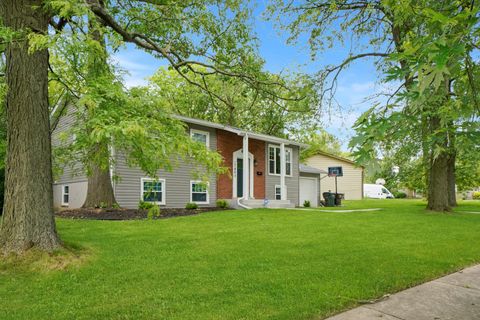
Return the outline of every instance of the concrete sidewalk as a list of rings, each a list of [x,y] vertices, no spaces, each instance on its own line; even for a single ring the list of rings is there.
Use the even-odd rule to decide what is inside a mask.
[[[480,319],[480,265],[478,265],[427,283],[400,292],[392,295],[385,300],[372,304],[367,304],[329,318],[327,320],[431,320],[475,320]]]

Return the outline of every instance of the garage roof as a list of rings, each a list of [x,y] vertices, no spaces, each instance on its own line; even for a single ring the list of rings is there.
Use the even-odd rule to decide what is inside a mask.
[[[299,166],[299,170],[301,173],[305,173],[322,174],[328,174],[328,172],[324,170],[318,169],[307,165],[301,164]]]

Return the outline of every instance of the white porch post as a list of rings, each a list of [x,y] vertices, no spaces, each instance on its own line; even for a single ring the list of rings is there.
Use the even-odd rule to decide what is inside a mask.
[[[249,193],[250,180],[249,155],[249,145],[248,134],[245,133],[244,137],[243,138],[243,151],[242,149],[243,157],[243,199],[247,200],[249,199],[250,191]]]
[[[281,200],[287,200],[287,192],[285,184],[286,166],[285,143],[281,143],[280,148],[280,167],[281,165],[280,174],[280,180],[281,196]]]

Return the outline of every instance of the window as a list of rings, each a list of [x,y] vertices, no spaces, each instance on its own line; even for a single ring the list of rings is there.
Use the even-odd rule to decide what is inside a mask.
[[[275,185],[275,199],[277,200],[281,200],[281,186],[279,185]]]
[[[205,131],[204,131],[193,129],[190,130],[190,135],[193,140],[199,142],[203,144],[208,148],[209,146],[209,132]]]
[[[276,146],[270,145],[269,148],[269,174],[274,175],[281,175],[280,152],[280,146]],[[293,153],[291,148],[285,148],[285,154],[286,170],[285,174],[288,176],[292,176],[292,161]]]
[[[191,195],[191,202],[193,202],[201,204],[208,204],[209,202],[208,185],[209,184],[201,181],[191,181],[190,183],[191,189],[190,187]]]
[[[292,160],[292,150],[290,149],[285,149],[286,165],[286,174],[287,176],[291,176]]]
[[[66,185],[62,187],[62,205],[64,206],[68,206],[69,204],[69,185]]]
[[[153,202],[157,204],[165,205],[165,180],[161,179],[156,180],[149,178],[141,178],[141,199],[146,202]]]

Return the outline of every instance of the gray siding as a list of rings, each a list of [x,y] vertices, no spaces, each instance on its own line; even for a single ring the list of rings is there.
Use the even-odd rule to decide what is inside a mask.
[[[56,209],[61,208],[80,208],[84,203],[86,198],[87,190],[87,184],[89,184],[85,181],[83,182],[77,182],[57,184],[53,184],[54,206]],[[68,205],[62,205],[62,189],[64,185],[69,185],[69,201]]]
[[[69,130],[77,120],[75,112],[76,112],[75,108],[71,105],[66,111],[59,121],[55,130],[53,131],[51,139],[52,141],[52,148],[54,148],[61,145],[61,143],[68,144],[72,143],[74,141],[72,136],[69,136],[65,141],[61,141],[60,135],[67,133]],[[72,165],[68,165],[61,168],[62,172],[58,175],[54,175],[54,183],[62,183],[79,182],[86,181],[87,178],[82,168],[82,163],[76,162]]]
[[[56,172],[53,178],[54,179],[53,190],[54,207],[57,208],[63,207],[68,208],[78,208],[82,206],[86,198],[87,186],[87,178],[82,168],[81,162],[74,162],[73,166],[69,165],[60,168],[61,172]],[[69,144],[73,142],[73,137],[70,136],[64,141],[59,137],[63,134],[68,133],[69,129],[72,127],[76,120],[75,110],[73,106],[70,106],[59,120],[56,128],[53,132],[51,137],[52,143],[52,148],[58,147],[62,143]],[[69,198],[70,198],[68,206],[62,206],[62,189],[64,185],[69,185],[70,193]]]
[[[180,160],[179,165],[171,172],[164,170],[158,170],[158,179],[165,179],[165,205],[160,207],[177,208],[184,208],[186,203],[190,202],[190,181],[195,180],[194,173],[197,170],[202,170],[201,166],[196,168],[193,162]],[[141,197],[141,178],[147,178],[146,174],[139,168],[133,168],[128,166],[123,155],[120,154],[116,155],[115,175],[119,177],[119,181],[114,184],[114,188],[116,199],[121,207],[130,208],[137,208]],[[211,175],[209,182],[209,204],[199,204],[199,206],[215,206],[217,189],[216,180],[216,175]],[[209,128],[196,125],[189,125],[189,129],[192,128],[209,132],[210,148],[215,151],[217,147],[216,130],[213,128]]]
[[[299,147],[297,146],[286,145],[286,148],[291,148],[293,156],[292,169],[292,177],[286,176],[285,181],[287,189],[287,199],[297,206],[299,205]],[[265,144],[266,162],[265,179],[266,195],[267,199],[275,199],[275,185],[280,185],[280,176],[274,175],[269,174],[269,170],[268,161],[269,157],[268,152],[268,145],[277,145],[275,144],[266,142]]]

